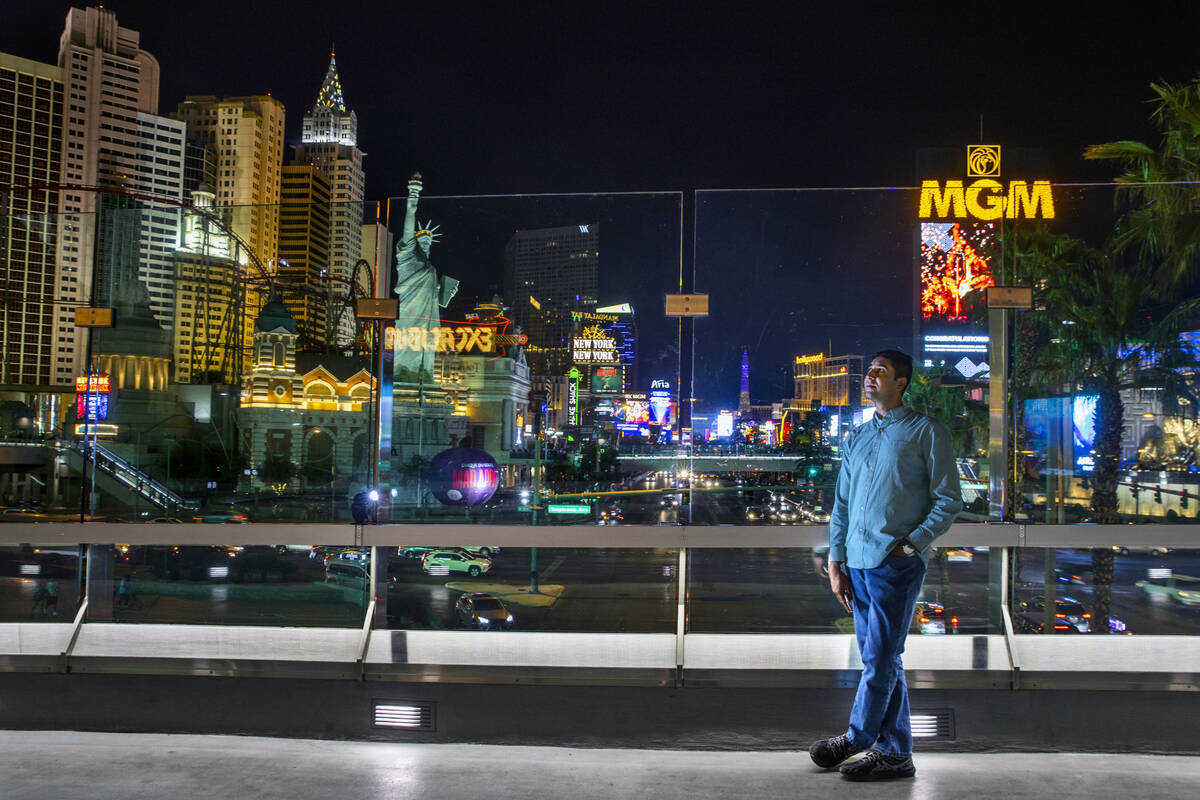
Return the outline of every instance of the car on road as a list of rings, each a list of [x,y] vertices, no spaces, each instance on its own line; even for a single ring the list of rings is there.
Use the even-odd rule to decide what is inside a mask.
[[[343,561],[351,561],[366,565],[369,569],[370,559],[370,548],[345,548],[332,552],[324,554],[324,563],[328,564],[332,561],[338,560]]]
[[[761,508],[757,506],[747,506],[745,510],[745,516],[747,521],[755,521],[753,522],[761,521],[763,517],[763,512]]]
[[[679,505],[679,496],[676,494],[665,494],[660,497],[660,507],[667,509],[677,508]]]
[[[914,623],[922,635],[946,634],[945,613],[944,605],[927,601],[917,601],[914,613]]]
[[[972,551],[964,549],[949,549],[944,552],[948,563],[973,563],[974,554]]]
[[[465,573],[473,577],[478,576],[490,570],[492,563],[490,559],[480,556],[476,556],[461,550],[441,550],[427,553],[422,557],[422,570],[427,574]]]
[[[397,549],[397,555],[407,558],[418,559],[432,552],[457,550],[478,556],[489,558],[494,554],[500,552],[501,547],[495,546],[446,546],[402,546]]]
[[[483,630],[511,630],[514,623],[514,617],[502,601],[493,595],[486,593],[479,592],[462,594],[455,603],[455,610],[458,621],[462,626]]]
[[[238,507],[230,505],[206,509],[193,517],[193,521],[207,523],[231,523],[240,524],[249,522],[248,516]]]
[[[1082,604],[1073,597],[1055,598],[1056,610],[1054,628],[1056,632],[1061,631],[1069,633],[1090,633],[1091,614],[1086,612]],[[1020,602],[1017,623],[1018,632],[1040,632],[1043,625],[1045,601],[1045,596],[1034,596],[1031,600]]]
[[[619,507],[615,506],[601,511],[600,510],[598,523],[601,525],[614,525],[621,524],[624,520],[624,515]]]
[[[366,589],[370,583],[370,565],[346,560],[330,560],[325,563],[326,582],[332,584],[355,589]]]
[[[1160,546],[1131,546],[1113,545],[1112,550],[1116,553],[1123,556],[1134,555],[1148,555],[1163,556],[1171,553],[1171,548]]]
[[[1135,582],[1135,586],[1142,591],[1151,602],[1168,603],[1172,602],[1187,606],[1200,606],[1200,578],[1184,575],[1172,575],[1162,577],[1152,577]]]

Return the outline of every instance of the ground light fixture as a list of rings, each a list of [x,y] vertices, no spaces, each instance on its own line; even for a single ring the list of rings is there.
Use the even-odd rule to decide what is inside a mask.
[[[949,709],[936,709],[932,710],[911,711],[910,716],[911,729],[913,738],[929,741],[947,741],[955,739],[954,720],[953,711]]]
[[[403,729],[422,731],[436,731],[435,703],[428,701],[388,700],[378,700],[373,702],[372,726],[378,728]]]

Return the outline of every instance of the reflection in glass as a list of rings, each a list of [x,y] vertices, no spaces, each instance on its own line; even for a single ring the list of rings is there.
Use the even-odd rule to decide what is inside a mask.
[[[448,629],[577,632],[675,632],[678,552],[674,550],[620,549],[458,547],[425,545],[399,547],[388,563],[387,619],[389,628],[444,630]]]
[[[77,609],[79,584],[79,560],[77,548],[72,547],[27,545],[0,547],[0,621],[11,622],[39,621],[58,622],[72,622]]]
[[[717,550],[698,548],[689,550],[688,631],[702,633],[853,633],[853,618],[841,607],[830,590],[826,547],[777,549]],[[950,547],[934,549],[912,621],[912,633],[938,635],[1001,633],[997,622],[990,621],[989,608],[1000,588],[990,578],[990,550],[985,547],[964,548]]]
[[[253,625],[315,627],[360,627],[372,592],[370,581],[370,549],[339,546],[121,546],[115,550],[113,619],[118,622],[178,624]]]
[[[1104,594],[1112,597],[1107,613],[1108,634],[1135,635],[1194,635],[1200,632],[1200,550],[1153,546],[1120,545],[1105,549],[1113,562],[1111,580],[1104,582],[1104,559],[1098,559],[1096,549],[1021,548],[1017,550],[1013,609],[1014,625],[1018,633],[1055,634],[1097,633],[1105,629],[1099,598]]]

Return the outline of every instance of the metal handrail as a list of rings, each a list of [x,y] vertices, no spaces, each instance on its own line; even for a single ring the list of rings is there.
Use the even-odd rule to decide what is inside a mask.
[[[483,525],[458,523],[444,524],[387,524],[363,526],[362,546],[451,543],[461,545],[658,548],[696,547],[721,549],[819,547],[828,545],[827,525],[763,526],[731,525],[699,526]],[[355,525],[326,523],[176,524],[168,526],[132,523],[26,522],[0,522],[0,546],[19,544],[104,544],[121,543],[155,545],[355,544]],[[1200,526],[1185,524],[1098,525],[1052,525],[989,523],[955,523],[947,534],[936,541],[939,546],[1103,547],[1113,545],[1151,545],[1200,549]]]

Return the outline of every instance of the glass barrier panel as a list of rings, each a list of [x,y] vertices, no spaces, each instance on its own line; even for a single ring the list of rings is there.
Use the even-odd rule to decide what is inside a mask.
[[[113,620],[117,622],[175,624],[246,625],[313,627],[361,627],[372,592],[370,582],[370,548],[297,545],[257,546],[159,546],[119,545],[115,548]]]
[[[854,623],[830,591],[827,562],[828,548],[688,549],[687,631],[701,633],[853,633]],[[934,548],[912,620],[911,633],[928,635],[991,634],[1004,632],[993,608],[999,601],[999,580],[992,575],[990,550],[986,547]]]
[[[57,545],[25,545],[0,547],[0,621],[11,622],[43,621],[56,622],[71,622],[77,610],[81,583],[79,548]]]
[[[1017,633],[1070,635],[1101,632],[1123,635],[1195,635],[1200,633],[1200,550],[1142,545],[1120,545],[1107,548],[1017,548],[1013,593],[1013,623]]]
[[[0,444],[35,477],[0,485],[0,501],[21,519],[129,522],[350,522],[355,498],[376,489],[380,499],[360,504],[374,520],[590,523],[614,510],[598,492],[621,491],[620,451],[646,438],[649,382],[678,374],[679,326],[663,314],[663,296],[679,286],[682,197],[679,192],[458,198],[426,196],[414,185],[412,195],[377,204],[349,204],[299,202],[268,206],[225,206],[208,196],[163,202],[103,192],[80,195],[88,213],[62,214],[9,209],[0,220],[8,274],[22,274],[22,308],[4,304],[4,401]],[[401,299],[392,315],[359,316],[359,300]],[[75,306],[115,309],[115,324],[103,316],[76,324]],[[676,379],[667,405],[678,407]]]
[[[709,295],[708,315],[695,321],[693,450],[679,464],[694,477],[690,513],[692,524],[827,524],[847,438],[874,414],[864,378],[875,351],[897,348],[914,356],[914,373],[905,390],[905,403],[943,422],[949,430],[964,501],[962,520],[988,519],[987,319],[972,319],[961,302],[939,310],[937,319],[925,319],[920,288],[934,233],[918,217],[919,192],[901,188],[697,192],[695,288]],[[955,240],[947,224],[937,228],[939,247]],[[996,233],[972,243],[981,252],[1000,240]],[[943,339],[925,341],[923,333],[939,334]],[[937,348],[954,348],[953,359]]]
[[[673,549],[464,547],[400,546],[388,556],[387,624],[389,628],[540,631],[549,632],[673,633],[676,628],[678,551]]]

